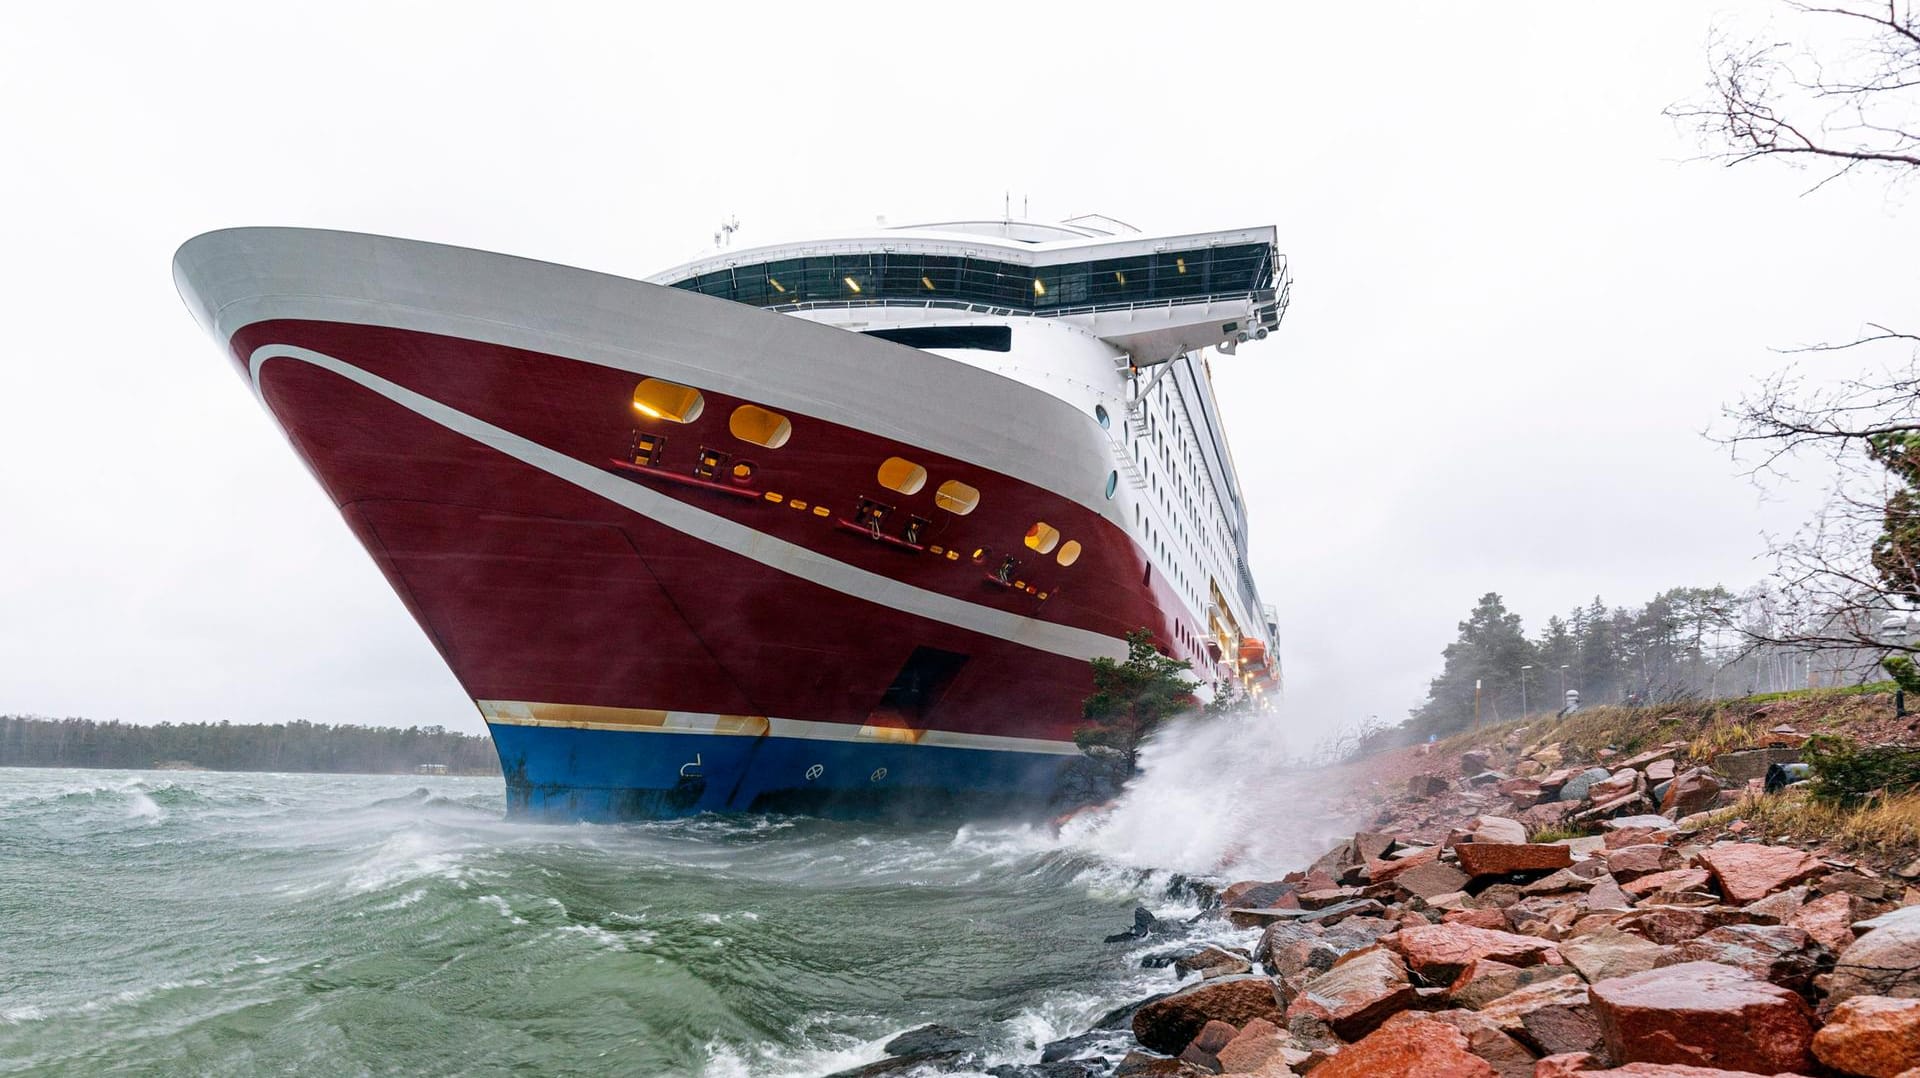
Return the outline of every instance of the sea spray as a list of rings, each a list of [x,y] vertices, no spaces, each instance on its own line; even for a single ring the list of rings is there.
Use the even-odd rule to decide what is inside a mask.
[[[1073,818],[1062,829],[1063,842],[1111,861],[1146,868],[1241,878],[1271,878],[1306,865],[1355,826],[1330,807],[1343,791],[1328,787],[1323,768],[1292,761],[1297,750],[1284,720],[1273,712],[1241,712],[1220,716],[1194,716],[1175,720],[1141,748],[1138,773],[1110,809]]]

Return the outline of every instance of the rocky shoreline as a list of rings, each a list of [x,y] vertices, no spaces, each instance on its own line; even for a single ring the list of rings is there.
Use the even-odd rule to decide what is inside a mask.
[[[1741,798],[1761,796],[1761,780],[1685,764],[1684,741],[1629,756],[1604,748],[1585,761],[1567,744],[1522,746],[1516,733],[1503,744],[1425,763],[1395,789],[1357,793],[1344,808],[1367,825],[1307,866],[1275,880],[1176,881],[1169,900],[1204,907],[1199,916],[1171,922],[1140,908],[1134,926],[1108,942],[1168,941],[1142,964],[1169,970],[1169,991],[1115,1010],[1081,1034],[1043,1046],[1034,1061],[984,1067],[977,1041],[962,1031],[927,1026],[888,1043],[889,1058],[833,1078],[964,1072],[1004,1078],[1134,1078],[1236,1074],[1276,1078],[1558,1078],[1569,1075],[1705,1078],[1782,1075],[1920,1078],[1920,887],[1920,864],[1878,868],[1823,848],[1817,836],[1762,836],[1740,816]],[[1791,747],[1799,735],[1780,727],[1772,741]],[[1593,832],[1541,841],[1542,833]]]

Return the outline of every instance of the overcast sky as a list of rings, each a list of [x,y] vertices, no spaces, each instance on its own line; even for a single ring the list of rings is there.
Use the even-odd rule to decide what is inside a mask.
[[[1040,219],[1102,211],[1159,232],[1275,224],[1298,281],[1281,331],[1213,365],[1251,512],[1252,568],[1283,623],[1289,721],[1312,729],[1371,715],[1402,718],[1477,595],[1497,589],[1530,626],[1594,595],[1633,604],[1668,586],[1753,583],[1764,530],[1790,528],[1806,511],[1806,489],[1763,498],[1700,433],[1782,347],[1905,316],[1914,302],[1920,222],[1901,192],[1869,179],[1798,197],[1810,179],[1780,168],[1707,165],[1660,109],[1697,91],[1715,19],[1762,28],[1772,7],[1659,2],[1594,8],[1523,3],[1396,7],[1324,4],[1021,6],[350,4],[9,5],[0,23],[0,305],[0,711],[126,719],[481,724],[440,660],[220,352],[201,335],[173,292],[168,259],[189,235],[223,226],[277,224],[362,230],[491,249],[640,278],[701,251],[719,220],[737,213],[746,245],[866,224],[996,214],[1008,189]]]

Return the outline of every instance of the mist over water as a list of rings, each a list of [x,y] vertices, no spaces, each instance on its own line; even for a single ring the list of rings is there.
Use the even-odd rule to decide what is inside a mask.
[[[1140,750],[1140,772],[1110,812],[1070,820],[1061,835],[1068,844],[1116,864],[1235,878],[1273,878],[1304,866],[1353,831],[1353,820],[1340,818],[1329,806],[1346,791],[1330,787],[1325,769],[1288,764],[1305,750],[1280,713],[1240,713],[1217,717],[1179,719]]]

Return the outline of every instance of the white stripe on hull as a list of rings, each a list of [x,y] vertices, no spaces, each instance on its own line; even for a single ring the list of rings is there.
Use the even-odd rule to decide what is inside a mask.
[[[860,599],[957,627],[1073,659],[1124,658],[1128,651],[1124,640],[1002,611],[915,586],[854,566],[647,488],[525,438],[331,356],[299,346],[277,344],[258,347],[248,359],[254,393],[261,395],[262,368],[269,359],[290,359],[335,373],[445,428],[686,535],[806,581]]]

